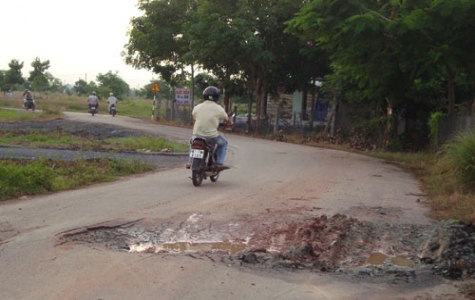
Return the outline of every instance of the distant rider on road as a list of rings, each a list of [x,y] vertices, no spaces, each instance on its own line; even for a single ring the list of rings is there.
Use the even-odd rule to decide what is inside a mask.
[[[107,100],[108,104],[109,102],[108,110],[109,114],[110,113],[110,109],[112,105],[117,105],[115,104],[119,101],[118,100],[114,95],[113,93],[110,93],[110,95],[108,99]]]
[[[96,94],[97,93],[93,91],[89,97],[87,101],[88,103],[88,110],[90,110],[92,104],[96,106],[96,110],[98,110],[99,106],[99,100]]]
[[[31,101],[33,100],[33,96],[31,92],[27,89],[25,89],[23,95],[24,106],[27,101]]]

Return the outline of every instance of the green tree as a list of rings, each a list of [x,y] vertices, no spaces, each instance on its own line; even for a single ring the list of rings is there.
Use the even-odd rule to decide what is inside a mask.
[[[128,95],[129,91],[129,86],[118,74],[118,72],[113,73],[110,71],[105,74],[98,74],[96,79],[98,83],[97,93],[107,99],[110,93],[114,93],[115,96],[119,99],[124,99],[124,97]]]
[[[198,92],[200,96],[202,94],[201,93],[206,87],[211,86],[219,86],[219,82],[217,78],[214,76],[208,73],[200,73],[195,76],[194,84],[195,82],[195,88]]]
[[[474,40],[465,38],[475,29],[474,0],[453,1],[446,0],[430,1],[421,0],[411,1],[392,1],[386,2],[367,0],[346,1],[342,0],[315,0],[304,6],[298,14],[287,23],[290,31],[310,40],[329,53],[335,74],[326,78],[326,86],[335,91],[343,89],[344,98],[359,102],[361,106],[372,107],[374,112],[387,112],[386,117],[385,145],[389,144],[391,136],[395,134],[395,114],[404,114],[406,118],[415,117],[420,122],[427,123],[430,111],[440,109],[441,87],[446,87],[444,98],[449,116],[454,113],[456,88],[455,83],[463,81],[456,78],[464,73],[473,74],[475,63],[473,52],[467,49],[474,49]]]
[[[20,64],[19,60],[14,59],[10,61],[9,66],[9,70],[6,71],[4,80],[5,82],[5,86],[6,90],[15,90],[17,84],[23,84],[25,81],[22,74],[22,69],[24,65],[23,61]]]
[[[35,90],[39,91],[48,89],[48,77],[46,74],[47,71],[50,67],[50,61],[48,60],[41,62],[41,60],[37,57],[30,65],[34,68],[33,69],[30,73],[28,80],[31,84]]]
[[[64,86],[62,81],[58,78],[53,77],[50,72],[46,72],[45,75],[46,78],[48,83],[48,90],[51,92],[63,92],[64,90]]]
[[[184,82],[186,74],[185,70],[185,66],[190,63],[191,58],[185,56],[189,51],[189,42],[187,34],[183,29],[183,25],[189,20],[191,12],[194,10],[194,1],[184,0],[176,0],[172,1],[160,0],[151,1],[145,0],[139,0],[138,4],[138,8],[143,11],[143,15],[131,19],[131,29],[128,34],[129,40],[122,53],[126,63],[136,68],[151,70],[173,86],[176,86],[180,83]]]
[[[74,93],[80,96],[88,95],[87,94],[91,91],[89,91],[87,82],[85,80],[79,79],[79,80],[75,82],[75,84],[73,88]]]
[[[6,82],[6,71],[4,71],[0,70],[0,90],[5,93],[6,92],[10,89],[10,84],[9,86]]]
[[[382,106],[389,107],[405,105],[414,100],[410,93],[417,90],[414,85],[429,87],[428,83],[437,82],[437,78],[443,77],[447,87],[448,111],[450,115],[454,112],[456,75],[465,72],[473,72],[475,62],[474,53],[470,49],[474,48],[474,40],[465,38],[475,29],[475,0],[453,1],[446,0],[432,1],[395,1],[385,2],[366,0],[349,1],[339,0],[315,0],[306,5],[288,24],[290,29],[311,40],[330,53],[334,68],[341,81],[350,82],[354,88],[367,90],[366,95]]]
[[[306,88],[311,79],[324,76],[329,70],[329,62],[327,54],[322,60],[322,52],[315,47],[309,51],[301,51],[301,47],[305,49],[311,49],[307,46],[307,40],[302,39],[292,33],[284,33],[285,23],[302,7],[302,1],[278,0],[231,1],[227,0],[214,1],[210,0],[201,1],[194,19],[199,20],[189,24],[188,30],[191,42],[190,47],[199,63],[218,77],[228,96],[239,93],[240,89],[228,88],[236,82],[243,82],[248,90],[248,111],[251,111],[255,99],[257,114],[266,115],[267,111],[266,105],[269,93],[277,93],[280,87],[285,86],[290,92],[297,88]]]
[[[411,74],[411,78],[420,78],[426,81],[431,81],[435,78],[444,77],[447,90],[447,109],[449,117],[455,113],[456,95],[456,84],[463,85],[463,79],[458,78],[469,73],[473,74],[475,70],[475,40],[467,37],[474,33],[475,27],[475,1],[471,0],[451,1],[447,0],[431,1],[420,1],[403,1],[395,5],[398,14],[394,21],[388,24],[389,32],[396,36],[400,44],[405,46],[401,56],[401,66]]]
[[[93,92],[93,91],[96,92],[97,90],[97,84],[93,81],[92,81],[88,83],[84,80],[83,79],[79,79],[79,80],[75,82],[75,84],[73,88],[73,92],[77,95],[82,96],[87,96]]]

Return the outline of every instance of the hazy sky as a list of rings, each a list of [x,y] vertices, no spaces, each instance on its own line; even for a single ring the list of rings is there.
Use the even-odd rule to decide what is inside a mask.
[[[118,75],[133,88],[140,87],[159,77],[148,70],[136,70],[125,64],[120,54],[124,50],[124,46],[128,41],[127,33],[131,17],[138,16],[142,13],[135,7],[138,0],[0,0],[0,70],[9,70],[8,64],[13,58],[25,63],[22,72],[24,77],[28,77],[31,70],[31,64],[37,56],[42,61],[50,60],[49,72],[55,77],[60,79],[65,83],[73,83],[80,79],[87,79],[87,81],[96,81],[97,74],[118,71]]]

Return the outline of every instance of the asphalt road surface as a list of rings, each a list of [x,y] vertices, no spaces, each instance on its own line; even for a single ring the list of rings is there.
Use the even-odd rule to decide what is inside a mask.
[[[430,281],[413,285],[392,285],[385,282],[371,282],[330,274],[261,268],[247,268],[209,253],[188,251],[167,252],[145,251],[139,252],[125,251],[101,241],[119,239],[121,230],[134,230],[136,238],[146,242],[148,236],[156,234],[156,242],[168,243],[205,241],[217,244],[238,240],[245,241],[265,226],[306,219],[319,215],[347,214],[362,220],[385,223],[432,224],[426,216],[426,208],[416,200],[423,198],[420,188],[412,176],[389,164],[362,155],[231,135],[226,135],[229,145],[226,163],[233,167],[222,173],[217,182],[204,181],[201,187],[194,187],[190,179],[190,171],[182,167],[125,178],[116,182],[48,195],[0,202],[0,299],[254,299],[457,299],[457,287],[449,281]],[[187,142],[190,136],[190,129],[163,126],[119,116],[76,114],[68,113],[67,118],[85,121],[114,124],[161,134],[170,139]],[[394,214],[377,215],[370,213],[374,206],[398,212]],[[120,228],[115,237],[107,236],[107,229]],[[80,238],[81,234],[89,234],[89,239]]]

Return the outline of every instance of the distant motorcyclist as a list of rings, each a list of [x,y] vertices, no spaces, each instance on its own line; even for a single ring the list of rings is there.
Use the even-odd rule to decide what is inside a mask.
[[[27,89],[25,89],[23,95],[24,106],[27,101],[33,101],[33,96],[31,92]]]
[[[220,119],[225,121],[227,125],[232,125],[232,123],[223,107],[217,104],[220,96],[220,92],[219,89],[213,86],[208,86],[203,92],[203,96],[204,102],[199,104],[193,108],[192,114],[194,122],[193,132],[193,136],[198,136],[213,140],[217,144],[216,153],[216,167],[223,169],[228,169],[229,167],[224,164],[228,142],[218,131],[219,123]]]
[[[97,93],[93,91],[89,97],[87,101],[88,103],[88,110],[92,109],[91,108],[91,105],[95,105],[96,106],[96,110],[98,110],[99,106],[99,100],[96,94]]]
[[[108,111],[110,114],[110,109],[112,105],[115,105],[116,107],[116,102],[117,104],[118,100],[114,95],[113,93],[110,93],[110,95],[108,99],[107,100],[108,104],[109,103],[108,107]]]

